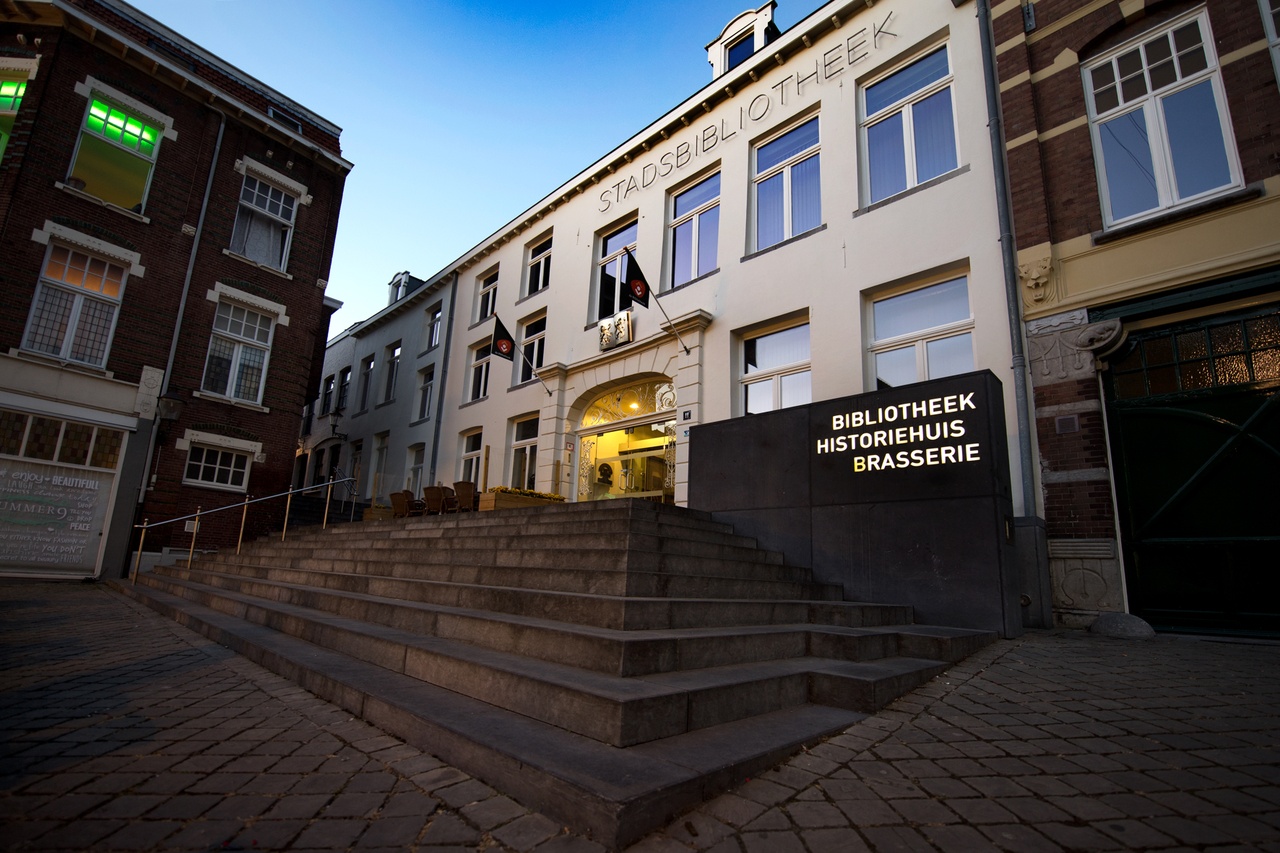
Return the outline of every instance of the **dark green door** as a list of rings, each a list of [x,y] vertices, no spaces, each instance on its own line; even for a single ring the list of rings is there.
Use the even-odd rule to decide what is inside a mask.
[[[1272,309],[1212,318],[1134,333],[1111,361],[1105,382],[1130,609],[1159,629],[1280,635],[1280,311]]]

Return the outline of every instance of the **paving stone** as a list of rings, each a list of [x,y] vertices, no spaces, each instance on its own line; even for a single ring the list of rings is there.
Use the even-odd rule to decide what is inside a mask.
[[[525,814],[527,810],[518,803],[505,796],[497,795],[484,800],[467,805],[461,809],[462,815],[483,830],[488,831],[505,824]]]

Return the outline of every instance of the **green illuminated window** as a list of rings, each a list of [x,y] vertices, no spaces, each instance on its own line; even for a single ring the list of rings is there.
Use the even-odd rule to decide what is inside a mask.
[[[26,86],[26,81],[0,81],[0,112],[16,112],[20,107]]]
[[[156,129],[125,113],[96,99],[91,102],[86,121],[86,129],[100,135],[129,149],[150,157],[154,157],[156,142],[159,134]]]
[[[91,96],[70,174],[66,180],[67,187],[87,193],[113,205],[138,213],[142,212],[161,138],[165,130],[98,97]]]

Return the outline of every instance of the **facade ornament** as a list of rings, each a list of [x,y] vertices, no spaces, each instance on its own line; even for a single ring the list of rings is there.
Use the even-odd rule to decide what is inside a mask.
[[[1032,381],[1036,386],[1092,377],[1095,372],[1095,359],[1097,354],[1108,351],[1123,338],[1122,321],[1113,319],[1091,324],[1081,325],[1074,322],[1065,322],[1061,325],[1043,324],[1037,327],[1041,334],[1028,334],[1028,344]],[[1032,331],[1029,323],[1028,332]]]
[[[1045,304],[1054,296],[1055,286],[1053,271],[1052,256],[1046,257],[1019,265],[1019,277],[1033,305]]]

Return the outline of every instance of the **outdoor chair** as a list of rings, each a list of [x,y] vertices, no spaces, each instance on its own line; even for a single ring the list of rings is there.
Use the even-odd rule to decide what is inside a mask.
[[[473,482],[467,481],[454,482],[454,489],[458,504],[458,511],[463,512],[474,511],[478,509],[478,494],[476,486]]]
[[[454,513],[458,512],[458,501],[454,491],[450,486],[442,486],[441,489],[444,495],[443,506],[443,512],[448,513]]]
[[[423,488],[423,495],[425,506],[425,513],[428,515],[438,515],[444,513],[444,501],[445,497],[443,488],[438,486],[429,486]]]

